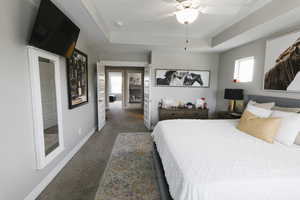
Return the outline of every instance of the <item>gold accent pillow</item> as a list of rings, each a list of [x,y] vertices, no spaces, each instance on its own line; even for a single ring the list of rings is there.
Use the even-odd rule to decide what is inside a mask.
[[[276,135],[279,129],[281,121],[281,118],[260,118],[248,111],[245,111],[243,114],[241,119],[237,127],[239,130],[244,132],[252,136],[256,137],[265,141],[269,143],[274,143],[274,138]]]

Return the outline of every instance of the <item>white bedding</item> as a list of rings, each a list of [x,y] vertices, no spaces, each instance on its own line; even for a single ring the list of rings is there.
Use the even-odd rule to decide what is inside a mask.
[[[299,146],[294,146],[288,147],[278,143],[270,144],[241,132],[235,128],[238,121],[234,120],[172,120],[160,122],[155,128],[152,134],[162,161],[167,181],[169,185],[171,195],[174,200],[300,200],[300,151]]]

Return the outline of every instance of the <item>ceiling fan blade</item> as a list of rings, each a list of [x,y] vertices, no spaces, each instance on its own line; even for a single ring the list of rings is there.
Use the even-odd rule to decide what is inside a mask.
[[[221,6],[223,7],[206,6],[201,6],[197,9],[201,12],[200,13],[204,14],[217,15],[235,15],[240,11],[240,7],[235,7],[231,6],[233,7],[225,7]]]
[[[173,13],[169,13],[167,14],[154,17],[153,19],[145,20],[145,22],[154,22],[163,20],[168,18],[173,17],[176,15],[176,12],[171,12]]]
[[[175,0],[161,0],[165,3],[173,5],[171,4],[176,5],[179,3]]]

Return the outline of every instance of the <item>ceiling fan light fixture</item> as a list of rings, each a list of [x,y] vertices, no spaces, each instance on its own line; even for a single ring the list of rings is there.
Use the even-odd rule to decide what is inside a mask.
[[[182,24],[190,24],[194,22],[198,17],[199,13],[198,10],[197,10],[193,8],[186,8],[182,10],[177,12],[176,15],[177,21]]]

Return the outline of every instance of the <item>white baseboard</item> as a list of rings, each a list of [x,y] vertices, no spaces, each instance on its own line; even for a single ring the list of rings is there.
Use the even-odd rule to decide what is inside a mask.
[[[40,194],[47,186],[56,176],[64,167],[72,158],[81,148],[87,141],[95,132],[96,128],[95,128],[85,136],[72,150],[68,153],[64,159],[60,161],[54,169],[37,185],[30,194],[26,196],[24,200],[35,200]]]

